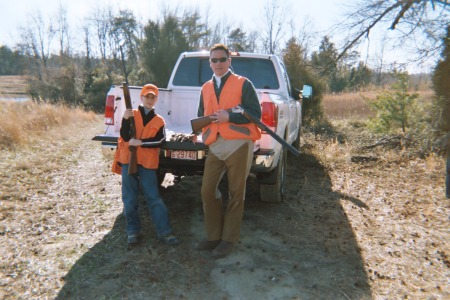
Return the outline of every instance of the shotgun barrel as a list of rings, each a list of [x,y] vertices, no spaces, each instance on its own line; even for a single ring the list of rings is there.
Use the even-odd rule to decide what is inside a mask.
[[[137,155],[136,150],[137,150],[136,146],[129,146],[130,155],[130,159],[128,169],[128,174],[133,174],[137,173]],[[125,81],[123,84],[123,90],[124,98],[126,109],[132,109],[131,99],[129,90],[128,85]],[[135,128],[135,122],[134,117],[130,117],[129,119],[130,125],[130,134],[131,138],[135,138],[136,133]]]
[[[253,123],[257,126],[262,130],[267,132],[270,135],[284,147],[297,157],[301,154],[300,153],[297,149],[287,142],[272,130],[266,125],[260,121],[260,119],[255,117],[250,113],[246,111],[245,110],[241,105],[237,105],[239,106],[235,108],[234,107],[233,112],[241,112],[249,121]]]

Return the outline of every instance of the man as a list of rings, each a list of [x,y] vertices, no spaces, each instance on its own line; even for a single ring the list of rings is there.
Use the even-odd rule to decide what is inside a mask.
[[[216,44],[210,48],[210,66],[214,74],[211,80],[204,84],[201,91],[198,112],[199,117],[209,115],[212,120],[211,124],[202,129],[203,142],[209,146],[209,151],[206,159],[201,191],[205,219],[206,239],[200,242],[195,248],[200,251],[211,251],[215,258],[225,257],[232,252],[234,244],[239,240],[240,230],[243,214],[246,182],[253,159],[253,143],[261,137],[260,129],[241,114],[231,112],[231,108],[240,105],[257,118],[261,118],[261,109],[255,88],[249,80],[235,74],[230,70],[231,60],[228,48],[223,44]],[[225,212],[222,205],[222,196],[218,190],[218,186],[225,172],[227,174],[229,195],[228,203]]]

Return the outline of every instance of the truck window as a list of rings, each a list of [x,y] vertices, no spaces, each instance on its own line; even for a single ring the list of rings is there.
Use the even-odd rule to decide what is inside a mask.
[[[238,57],[232,57],[231,67],[236,74],[246,77],[251,81],[257,89],[279,89],[280,86],[276,72],[272,61],[268,59],[261,59]],[[173,85],[178,86],[182,86],[201,87],[204,83],[212,78],[212,71],[209,65],[208,57],[187,57],[182,59],[178,67],[173,81]]]
[[[254,84],[255,88],[260,89],[278,89],[280,86],[278,80],[277,74],[274,68],[272,60],[267,59],[259,59],[239,57],[232,57],[231,67],[236,74],[246,77]]]
[[[209,62],[207,57],[189,57],[182,59],[176,71],[173,82],[173,85],[178,86],[182,86],[201,87],[204,83],[212,78],[212,71],[209,66]]]

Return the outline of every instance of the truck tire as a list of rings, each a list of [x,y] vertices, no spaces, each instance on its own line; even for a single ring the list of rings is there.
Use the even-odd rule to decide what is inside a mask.
[[[284,197],[285,183],[286,179],[287,159],[287,150],[283,149],[280,155],[278,164],[274,171],[276,174],[275,184],[260,184],[259,186],[260,198],[262,202],[281,202]]]

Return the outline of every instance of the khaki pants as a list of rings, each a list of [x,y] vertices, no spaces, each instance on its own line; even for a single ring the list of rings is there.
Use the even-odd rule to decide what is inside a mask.
[[[218,240],[222,240],[230,242],[238,242],[240,235],[240,230],[243,214],[246,185],[246,181],[251,165],[253,157],[253,150],[252,143],[243,145],[226,159],[222,160],[218,159],[215,155],[210,152],[206,159],[202,183],[201,193],[205,218],[205,223],[207,239],[211,241]],[[225,171],[227,172],[229,198],[227,208],[223,212],[222,197],[217,192],[220,181]]]

